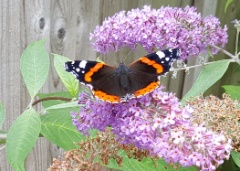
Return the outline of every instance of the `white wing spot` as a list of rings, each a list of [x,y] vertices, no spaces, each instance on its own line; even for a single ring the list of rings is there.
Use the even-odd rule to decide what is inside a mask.
[[[80,68],[76,68],[76,71],[79,72],[80,72]]]
[[[173,52],[173,49],[169,49],[169,52]]]
[[[86,60],[82,60],[79,65],[80,68],[85,68],[87,63],[87,61]]]
[[[83,75],[85,72],[86,71],[82,71]]]
[[[76,61],[72,61],[71,64],[73,65],[75,62]]]
[[[168,61],[171,59],[168,57],[166,57],[165,60]]]
[[[160,51],[156,52],[156,53],[160,59],[164,58],[165,56],[165,54],[161,51]]]

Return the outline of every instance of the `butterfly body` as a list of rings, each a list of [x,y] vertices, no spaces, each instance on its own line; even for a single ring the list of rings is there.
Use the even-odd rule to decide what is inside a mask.
[[[159,81],[158,77],[168,72],[171,66],[172,62],[178,58],[180,53],[178,49],[168,49],[170,50],[159,51],[140,58],[129,65],[125,65],[124,63],[120,63],[118,67],[114,67],[100,62],[83,60],[67,62],[65,64],[66,71],[72,72],[81,83],[91,85],[92,87],[93,94],[97,97],[105,101],[113,103],[118,103],[126,100],[130,98],[139,97],[144,95],[156,89],[159,85]]]

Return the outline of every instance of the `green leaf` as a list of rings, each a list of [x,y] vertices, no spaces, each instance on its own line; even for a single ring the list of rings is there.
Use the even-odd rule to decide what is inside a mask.
[[[104,61],[99,57],[97,57],[96,61],[99,62],[104,63]]]
[[[35,42],[27,47],[23,53],[21,57],[20,63],[20,67],[23,78],[29,93],[32,99],[34,98],[34,97],[46,81],[48,75],[50,62],[48,54],[44,47],[45,41],[46,40],[41,40],[36,42]]]
[[[153,160],[149,158],[145,158],[141,161],[131,158],[130,159],[122,149],[119,153],[119,155],[123,157],[123,161],[121,166],[118,165],[115,160],[112,159],[110,160],[108,165],[104,165],[109,168],[121,170],[126,171],[165,171],[176,171],[176,169],[175,169],[170,166],[166,169],[167,163],[162,159],[157,160],[153,162]],[[179,170],[184,171],[197,171],[197,169],[193,167],[188,167],[186,168],[179,168]]]
[[[24,161],[31,150],[34,146],[36,142],[38,139],[39,133],[41,129],[41,121],[38,113],[32,109],[27,109],[29,110],[24,111],[14,122],[9,131],[7,135],[6,146],[7,159],[14,170],[25,170],[24,167]]]
[[[233,159],[233,160],[238,167],[240,168],[240,153],[235,151],[231,151],[231,156]]]
[[[0,103],[0,129],[1,129],[5,119],[5,111],[1,102]]]
[[[44,109],[47,110],[60,109],[69,108],[76,107],[80,107],[80,104],[79,106],[78,101],[73,101],[71,102],[63,103],[54,105]]]
[[[54,65],[57,72],[60,78],[67,89],[74,98],[77,94],[79,90],[79,82],[75,77],[74,75],[66,71],[64,66],[65,62],[70,61],[70,59],[56,54],[54,54]]]
[[[71,99],[72,97],[72,95],[68,92],[55,92],[57,93],[52,93],[48,94],[40,93],[36,95],[41,99],[43,98],[54,97],[62,97]],[[42,106],[45,108],[47,108],[51,106],[63,103],[67,103],[65,101],[59,100],[47,100],[49,101],[44,101],[42,102]]]
[[[177,170],[180,171],[199,171],[199,169],[196,169],[198,168],[191,166],[193,167],[181,167]],[[176,169],[175,168],[175,170],[176,170]]]
[[[224,12],[226,13],[228,7],[232,2],[234,0],[227,0],[227,2],[225,4]]]
[[[194,83],[192,87],[184,97],[183,96],[182,102],[184,105],[185,100],[188,98],[197,96],[204,92],[221,78],[224,74],[229,66],[230,60],[221,60],[212,63],[202,68],[202,69],[197,79]]]
[[[234,74],[239,74],[240,70],[240,65],[235,65],[234,68]],[[239,49],[240,49],[240,48],[239,47]]]
[[[208,55],[209,57],[213,58],[213,55],[211,51],[210,46],[207,47]]]
[[[230,95],[232,99],[237,100],[239,100],[240,102],[240,86],[226,85],[221,87],[225,88],[224,89],[226,93]]]
[[[72,119],[70,115],[71,110],[67,109],[63,109],[59,110],[54,110],[47,114],[41,116],[42,124],[41,130],[41,134],[50,141],[55,144],[59,146],[65,150],[70,150],[77,147],[74,144],[74,142],[79,142],[84,139],[84,137],[76,128],[72,123]]]
[[[115,169],[125,171],[159,171],[168,171],[166,170],[163,165],[159,165],[156,167],[155,168],[154,162],[150,159],[144,159],[144,161],[141,161],[141,162],[133,158],[129,158],[123,150],[122,149],[119,153],[119,155],[123,157],[123,160],[121,166],[119,166],[117,162],[115,160],[111,159],[109,161],[108,165],[106,165],[104,166],[113,169]],[[171,170],[167,170],[169,171],[173,171]]]
[[[224,161],[224,163],[219,166],[216,171],[239,171],[240,167],[239,162],[240,162],[240,158],[238,157],[240,157],[239,152],[231,151],[231,154],[229,159]]]

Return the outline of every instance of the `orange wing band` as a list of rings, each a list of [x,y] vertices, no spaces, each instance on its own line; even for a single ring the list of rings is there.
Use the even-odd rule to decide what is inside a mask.
[[[154,90],[159,86],[160,82],[161,81],[156,81],[158,82],[153,82],[151,83],[147,86],[146,87],[135,92],[134,91],[134,96],[137,97],[142,96],[148,93],[153,91]]]
[[[120,101],[120,97],[118,96],[110,95],[105,93],[105,92],[98,90],[94,91],[93,90],[94,95],[100,99],[101,99],[108,102],[115,103],[119,103]]]
[[[164,71],[162,70],[164,70],[162,65],[157,63],[153,60],[150,60],[150,59],[146,57],[142,57],[141,59],[140,57],[140,61],[148,65],[150,65],[154,67],[155,68],[157,73],[160,74]]]
[[[91,78],[93,74],[103,67],[104,65],[104,63],[98,63],[85,74],[84,79],[86,82],[91,82],[92,80],[92,78]]]

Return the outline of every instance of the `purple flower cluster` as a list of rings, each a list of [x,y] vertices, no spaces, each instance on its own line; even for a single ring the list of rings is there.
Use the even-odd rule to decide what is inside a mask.
[[[96,51],[104,54],[110,51],[117,51],[122,47],[128,47],[132,49],[135,49],[137,45],[141,45],[147,52],[153,52],[155,48],[159,49],[174,48],[180,48],[182,52],[181,58],[185,59],[189,56],[196,56],[201,52],[206,50],[208,45],[215,45],[223,47],[227,42],[228,35],[227,34],[227,27],[222,28],[218,19],[213,16],[208,16],[203,18],[200,14],[196,12],[196,8],[188,6],[184,8],[161,7],[160,9],[152,9],[148,6],[144,6],[143,9],[133,9],[127,12],[122,11],[105,20],[101,26],[97,26],[94,32],[90,34],[90,38],[93,47]],[[213,54],[217,53],[217,50],[211,49]]]
[[[126,144],[132,144],[141,149],[149,150],[152,155],[156,155],[168,162],[177,162],[184,166],[199,166],[202,171],[214,171],[218,165],[222,163],[224,159],[228,159],[231,148],[231,142],[225,138],[222,134],[218,134],[208,129],[202,125],[193,125],[190,118],[192,110],[189,106],[181,107],[178,99],[171,93],[163,92],[161,86],[152,92],[140,98],[134,98],[125,103],[121,103],[113,104],[92,98],[89,94],[82,92],[79,96],[79,104],[83,104],[85,106],[80,108],[80,112],[73,112],[72,114],[73,122],[79,131],[88,135],[89,129],[97,129],[103,131],[108,127],[111,127],[113,132],[118,136],[120,142]]]

